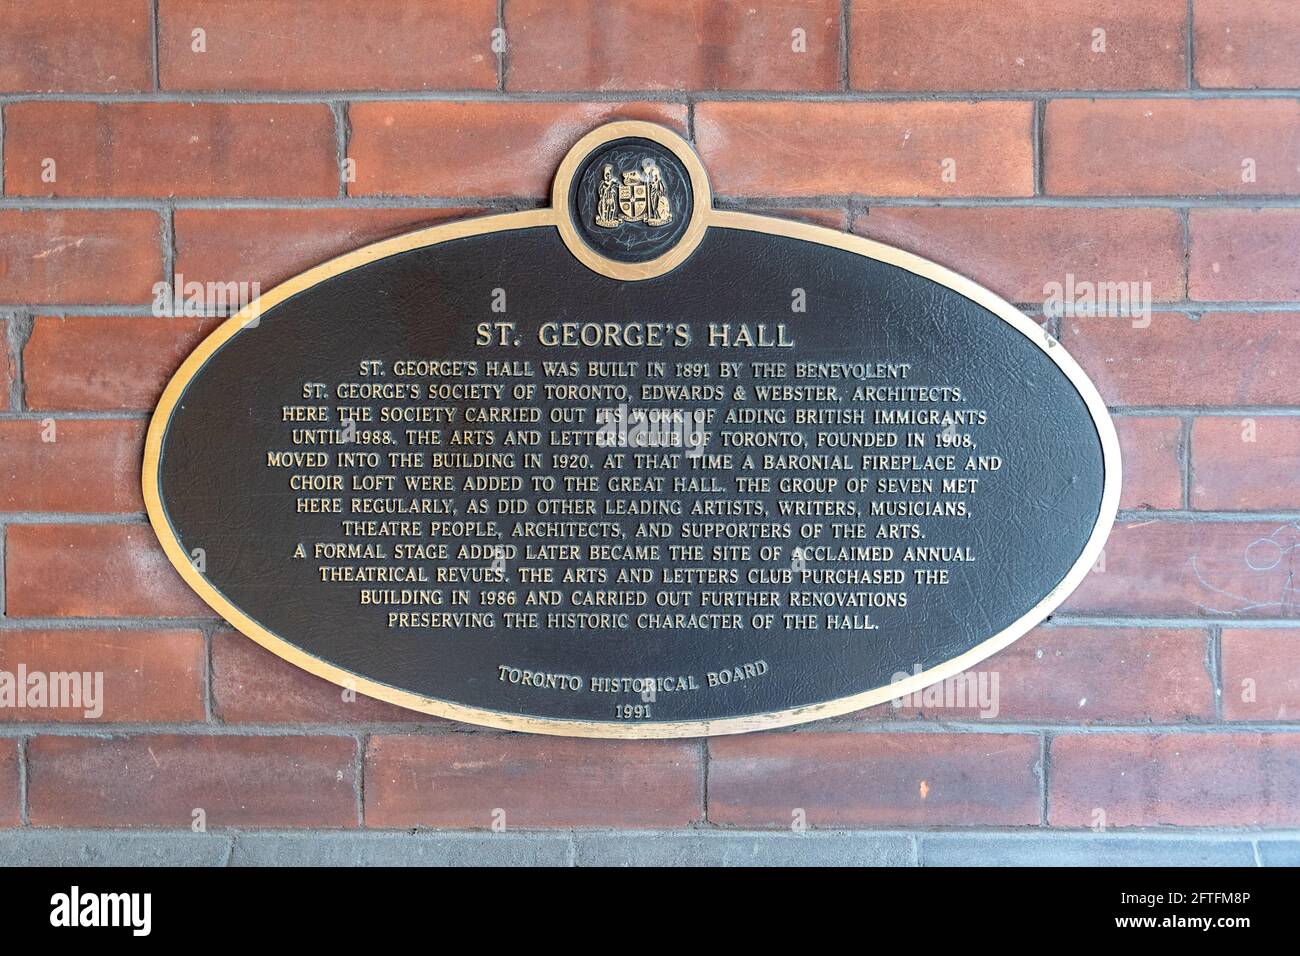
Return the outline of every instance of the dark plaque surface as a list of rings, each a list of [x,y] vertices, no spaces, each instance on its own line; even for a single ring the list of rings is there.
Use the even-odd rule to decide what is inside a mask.
[[[1005,646],[1050,612],[1089,569],[1113,520],[1118,492],[1118,450],[1102,403],[1075,363],[1030,321],[990,293],[917,257],[815,227],[713,210],[699,161],[676,136],[646,124],[620,123],[584,138],[560,169],[553,208],[443,226],[373,246],[293,279],[223,326],[188,360],[166,392],[149,434],[144,483],[152,521],[172,561],[195,589],[245,634],[318,675],[409,707],[496,726],[569,734],[658,736],[729,732],[808,720],[881,702],[954,674]]]

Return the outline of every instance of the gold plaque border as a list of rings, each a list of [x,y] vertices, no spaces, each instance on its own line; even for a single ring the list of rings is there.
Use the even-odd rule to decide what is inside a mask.
[[[711,226],[774,235],[839,249],[901,268],[942,285],[979,304],[1020,332],[1057,365],[1083,399],[1095,426],[1103,455],[1104,483],[1099,514],[1084,549],[1062,580],[1040,601],[1017,620],[963,654],[898,682],[853,695],[802,707],[722,719],[643,723],[529,717],[429,698],[350,672],[304,651],[248,616],[196,571],[170,523],[161,498],[160,452],[166,428],[187,386],[222,345],[258,317],[286,299],[325,280],[386,257],[458,239],[509,230],[554,226],[563,237],[572,227],[567,208],[568,183],[580,159],[602,142],[631,135],[653,138],[675,150],[691,171],[693,183],[704,171],[693,151],[677,135],[647,123],[614,123],[601,127],[579,141],[563,162],[554,195],[557,207],[469,219],[427,228],[364,246],[306,271],[278,285],[220,325],[184,361],[166,387],[148,426],[141,482],[149,521],[172,565],[191,588],[229,624],[282,659],[335,684],[413,711],[505,730],[579,737],[630,738],[674,738],[734,734],[793,725],[849,713],[896,699],[963,672],[1014,642],[1055,610],[1088,574],[1101,552],[1117,513],[1121,482],[1121,461],[1117,436],[1103,399],[1076,361],[1028,317],[1000,297],[967,278],[916,255],[874,241],[806,223],[712,208],[707,185],[696,191],[691,228],[670,254],[650,262],[628,266],[595,255],[577,235],[578,249],[566,238],[570,251],[596,271],[614,278],[636,280],[662,274],[686,258]],[[600,262],[587,261],[580,249]]]

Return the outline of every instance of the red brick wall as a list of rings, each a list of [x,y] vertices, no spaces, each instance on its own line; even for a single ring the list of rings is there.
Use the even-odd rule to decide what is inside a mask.
[[[0,99],[4,159],[0,216],[0,513],[4,582],[0,669],[104,671],[103,716],[0,708],[0,828],[162,828],[188,832],[200,807],[209,829],[490,828],[500,808],[508,828],[789,829],[801,811],[810,828],[1029,828],[1049,839],[1058,828],[1300,828],[1300,598],[1294,578],[1300,526],[1300,4],[1289,0],[483,0],[0,0]],[[165,380],[214,322],[152,316],[150,287],[165,276],[272,284],[348,248],[455,216],[539,205],[562,153],[587,129],[612,118],[652,119],[686,134],[704,157],[721,204],[801,216],[902,246],[955,268],[1036,313],[1051,281],[1150,282],[1151,321],[1096,317],[1048,320],[1112,405],[1126,458],[1123,509],[1100,566],[1053,619],[983,666],[1000,677],[1000,713],[890,706],[800,729],[705,741],[593,742],[498,734],[342,696],[226,629],[173,573],[145,522],[138,483],[143,427]]]

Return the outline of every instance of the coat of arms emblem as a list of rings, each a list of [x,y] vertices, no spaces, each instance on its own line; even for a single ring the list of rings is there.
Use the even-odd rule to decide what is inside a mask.
[[[604,228],[615,228],[625,223],[639,223],[649,226],[659,226],[671,223],[673,215],[660,167],[649,157],[642,159],[640,168],[622,171],[620,180],[615,177],[614,165],[604,165],[601,181],[597,184],[598,199],[595,223]]]

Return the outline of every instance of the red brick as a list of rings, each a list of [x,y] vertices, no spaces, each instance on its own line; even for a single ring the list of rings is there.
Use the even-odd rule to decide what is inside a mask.
[[[404,0],[369,0],[361,5],[347,0],[268,0],[215,3],[210,0],[161,0],[159,7],[159,57],[162,88],[176,90],[324,90],[496,89],[498,56],[491,50],[492,32],[497,26],[496,0],[443,0],[429,4],[412,4]],[[193,52],[192,30],[205,30],[206,51]]]
[[[7,533],[6,572],[7,583],[6,606],[8,616],[24,617],[208,617],[215,616],[173,569],[149,526],[132,524],[117,525],[34,524],[9,526]]]
[[[353,692],[350,700],[345,700],[343,688],[315,676],[277,657],[241,634],[224,630],[214,635],[212,643],[212,689],[216,715],[225,723],[310,723],[439,721],[435,718],[381,702]]]
[[[852,6],[850,74],[854,89],[887,91],[1185,89],[1186,7],[1184,0],[1105,0],[1083,4],[1075,0],[1008,0],[974,10],[961,0],[855,0]],[[1105,52],[1093,52],[1094,29],[1105,29]]]
[[[639,828],[679,827],[702,819],[702,777],[700,744],[694,742],[589,740],[551,737],[448,734],[440,736],[373,736],[366,754],[366,825],[373,827],[491,827],[496,810],[504,811],[506,828],[575,827],[616,827]]]
[[[1207,634],[1204,630],[1050,626],[1037,628],[1004,650],[959,677],[902,699],[895,713],[904,718],[921,716],[937,720],[1002,720],[1075,723],[1134,722],[1171,722],[1213,718],[1214,691],[1206,665]]]
[[[1151,520],[1117,523],[1104,548],[1105,570],[1090,572],[1063,607],[1070,612],[1122,616],[1189,617],[1257,617],[1290,618],[1300,615],[1300,604],[1295,603],[1289,569],[1293,550],[1300,547],[1300,530],[1288,523],[1166,520]]]
[[[1122,417],[1114,419],[1121,450],[1122,470],[1121,509],[1180,509],[1182,505],[1182,465],[1180,457],[1182,422],[1178,419],[1169,417],[1153,418],[1137,418]]]
[[[104,103],[30,101],[15,103],[5,109],[5,186],[7,194],[31,196],[195,196],[199,197],[336,196],[339,187],[334,118],[324,104]],[[42,182],[42,162],[48,157],[56,162],[57,182]]]
[[[69,317],[37,316],[24,351],[25,398],[29,408],[37,410],[152,410],[166,384],[182,360],[220,323],[220,319],[88,316]]]
[[[238,736],[146,735],[108,738],[37,736],[28,745],[29,816],[33,826],[98,827],[148,826],[190,828],[195,808],[204,810],[208,829],[231,827],[353,827],[357,825],[356,742],[350,738],[314,736]]]
[[[147,90],[152,86],[152,13],[150,0],[117,0],[111,3],[88,3],[83,0],[0,0],[0,21],[5,27],[0,33],[0,90],[15,92],[109,92]]]
[[[1076,358],[1109,404],[1121,406],[1166,405],[1197,405],[1300,404],[1300,384],[1294,372],[1300,365],[1300,313],[1208,313],[1195,321],[1180,313],[1155,313],[1148,328],[1133,328],[1131,320],[1108,318],[1064,319],[1061,341]],[[1189,362],[1206,373],[1189,373]],[[1202,363],[1213,362],[1212,374]]]
[[[0,421],[0,474],[6,479],[0,486],[0,512],[130,513],[144,511],[140,476],[145,426],[142,421],[86,420],[59,420],[46,418]]]
[[[205,720],[204,687],[205,656],[203,635],[196,630],[123,631],[122,630],[10,630],[0,636],[0,669],[15,673],[21,664],[30,672],[102,673],[101,714],[87,718],[86,707],[0,709],[0,721],[33,722],[61,721],[138,722],[180,722]]]
[[[352,131],[348,152],[356,165],[356,182],[349,185],[350,195],[432,195],[465,197],[548,196],[556,167],[569,148],[592,128],[620,118],[656,122],[682,132],[686,123],[686,109],[678,103],[627,103],[473,102],[358,102],[348,110]]]
[[[746,207],[743,211],[750,212],[771,217],[803,221],[842,232],[847,230],[849,218],[847,208],[838,208],[760,206],[758,207]]]
[[[882,196],[1024,196],[1033,194],[1032,104],[1003,102],[851,102],[705,102],[697,105],[695,128],[700,151],[718,194],[745,196],[877,195]],[[942,179],[944,159],[955,159],[956,182],[946,183]]]
[[[1300,720],[1300,629],[1229,629],[1221,631],[1221,650],[1223,681],[1223,714],[1226,719],[1269,721]]]
[[[1198,85],[1214,88],[1292,88],[1300,86],[1300,63],[1295,54],[1300,45],[1300,7],[1292,0],[1196,0],[1194,11],[1195,37],[1195,74]]]
[[[971,277],[1013,303],[1041,303],[1046,299],[1048,283],[1064,283],[1067,272],[1081,282],[1150,282],[1155,301],[1182,300],[1184,259],[1181,217],[1172,209],[1091,209],[1048,207],[877,207],[855,221],[854,232],[911,251]]]
[[[1214,210],[1192,210],[1189,215],[1190,239],[1189,298],[1205,301],[1300,301],[1300,210],[1279,208],[1255,210],[1230,209]]]
[[[1035,770],[1040,755],[1037,735],[908,733],[771,733],[716,738],[709,741],[708,818],[713,824],[790,828],[800,810],[808,827],[864,826],[1031,825],[1039,823],[1039,785]]]
[[[1209,733],[1207,734],[1085,734],[1057,736],[1051,742],[1049,821],[1052,826],[1074,827],[1093,826],[1100,821],[1094,811],[1102,810],[1106,827],[1175,825],[1192,826],[1292,826],[1300,823],[1300,804],[1293,798],[1300,785],[1300,734]]]
[[[1191,503],[1194,508],[1206,510],[1296,510],[1300,505],[1300,418],[1272,416],[1198,418],[1193,425]]]
[[[840,0],[753,0],[741,5],[700,0],[512,0],[505,8],[509,47],[506,83],[509,90],[649,90],[653,89],[840,90]],[[807,49],[795,53],[793,30],[803,29]]]
[[[1050,195],[1300,195],[1300,142],[1291,133],[1300,121],[1300,102],[1278,99],[1177,100],[1122,99],[1114,100],[1055,100],[1047,105],[1044,139],[1045,188]],[[1243,160],[1255,160],[1255,182],[1243,182]]]
[[[20,304],[76,303],[81,304],[145,304],[150,300],[152,287],[162,276],[161,224],[156,213],[144,210],[30,210],[0,209],[0,302]]]
[[[424,208],[369,209],[322,208],[318,209],[258,209],[178,210],[174,217],[177,256],[176,270],[189,281],[257,281],[263,292],[306,269],[364,245],[407,232],[474,214],[476,210],[465,208],[428,209]]]
[[[19,826],[21,822],[20,812],[20,788],[18,768],[18,741],[13,739],[0,739],[0,827],[12,827]]]

